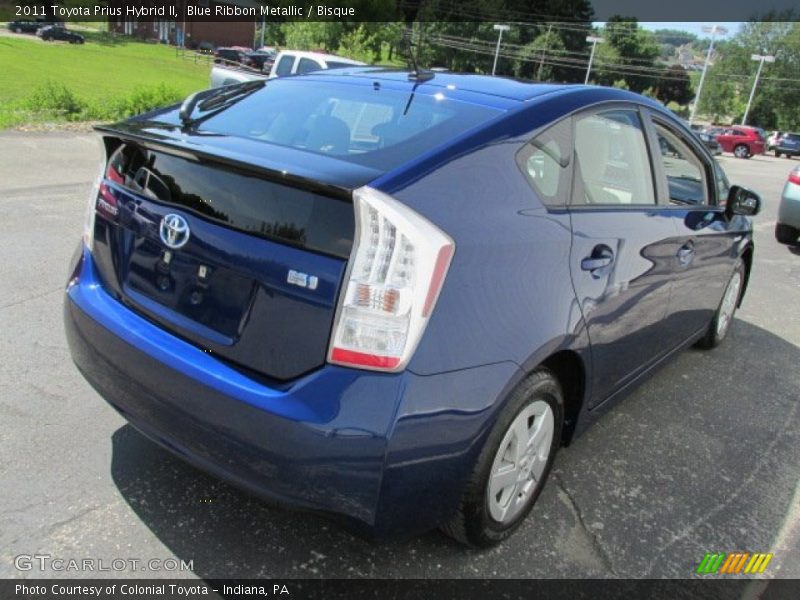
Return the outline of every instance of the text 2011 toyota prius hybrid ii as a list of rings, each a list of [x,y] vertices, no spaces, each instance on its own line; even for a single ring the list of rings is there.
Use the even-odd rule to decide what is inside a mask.
[[[665,358],[695,342],[711,348],[725,337],[746,286],[754,252],[749,216],[759,211],[759,196],[728,181],[698,139],[658,103],[621,90],[582,86],[534,85],[490,77],[357,68],[220,88],[195,95],[176,106],[99,129],[106,156],[90,204],[84,237],[66,290],[65,322],[73,360],[88,380],[134,427],[191,463],[252,492],[293,506],[333,513],[377,536],[408,534],[439,526],[463,542],[483,547],[504,539],[525,519],[542,488],[556,451]]]

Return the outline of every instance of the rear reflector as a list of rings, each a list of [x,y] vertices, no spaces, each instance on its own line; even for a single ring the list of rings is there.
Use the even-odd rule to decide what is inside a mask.
[[[347,280],[340,297],[328,357],[330,363],[376,370],[399,371],[405,368],[419,343],[442,287],[455,249],[453,240],[429,221],[405,205],[383,193],[364,186],[353,193],[356,216],[356,234],[348,268]]]

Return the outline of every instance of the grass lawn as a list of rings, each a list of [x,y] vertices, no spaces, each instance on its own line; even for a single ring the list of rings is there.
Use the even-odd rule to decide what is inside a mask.
[[[134,94],[158,89],[167,101],[177,100],[191,92],[208,87],[210,66],[206,63],[198,64],[176,56],[175,47],[137,42],[121,37],[114,38],[103,32],[81,31],[87,37],[84,45],[72,45],[60,42],[55,43],[0,35],[0,128],[23,122],[41,120],[45,116],[35,110],[22,114],[22,109],[30,109],[32,96],[49,84],[64,85],[79,101],[92,108],[86,114],[96,114],[103,118],[109,117],[107,107],[117,104]]]

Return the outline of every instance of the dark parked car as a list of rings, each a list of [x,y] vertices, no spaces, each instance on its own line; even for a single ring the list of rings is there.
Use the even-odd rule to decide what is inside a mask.
[[[722,154],[722,148],[721,146],[714,136],[708,133],[695,131],[695,134],[706,147],[712,155],[718,155]]]
[[[557,451],[663,362],[694,343],[710,349],[725,340],[746,287],[754,254],[750,216],[760,210],[758,195],[728,183],[704,145],[664,107],[648,98],[614,88],[527,84],[501,78],[354,67],[199,92],[183,103],[98,129],[105,149],[100,176],[90,200],[83,241],[75,255],[65,296],[65,322],[71,354],[82,374],[133,426],[183,459],[256,494],[302,508],[332,512],[375,536],[407,535],[439,526],[465,543],[483,547],[502,541],[521,524],[541,491]],[[655,152],[663,140],[670,153]]]
[[[234,63],[246,66],[250,66],[251,62],[247,55],[247,51],[239,48],[227,47],[221,47],[214,50],[214,63]]]
[[[17,33],[23,33],[36,34],[39,28],[56,25],[61,25],[62,21],[56,21],[40,19],[34,20],[22,20],[12,21],[7,24],[7,28],[11,31]]]
[[[245,55],[249,62],[249,66],[263,72],[269,72],[274,62],[278,52],[260,51],[254,51],[245,54]]]
[[[788,158],[800,155],[800,134],[796,133],[784,133],[778,140],[775,148],[774,149],[774,153],[777,158],[783,155]]]
[[[60,26],[49,26],[38,30],[37,35],[46,41],[66,41],[72,44],[83,44],[85,40],[83,36]]]
[[[738,158],[749,158],[755,155],[764,153],[766,145],[766,141],[763,134],[763,130],[757,128],[745,126],[734,126],[717,135],[716,140],[721,146],[724,152],[731,152]]]
[[[29,21],[20,20],[16,21],[8,22],[7,26],[10,31],[17,33],[34,33],[38,30],[41,25],[35,21]]]
[[[725,132],[728,128],[717,126],[710,126],[703,129],[702,132],[707,134],[715,138],[719,135]]]

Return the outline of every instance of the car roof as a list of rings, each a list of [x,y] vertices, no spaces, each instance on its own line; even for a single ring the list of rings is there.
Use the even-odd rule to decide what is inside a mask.
[[[468,96],[473,100],[477,94],[482,99],[481,103],[499,108],[508,108],[508,100],[522,102],[562,90],[584,87],[571,84],[528,83],[508,78],[491,76],[442,72],[435,72],[433,78],[419,83],[410,78],[414,73],[406,70],[379,67],[363,67],[359,68],[342,68],[330,71],[318,71],[303,76],[328,81],[348,81],[352,83],[385,82],[395,85],[412,88],[421,93],[434,93],[447,90],[450,97]]]

